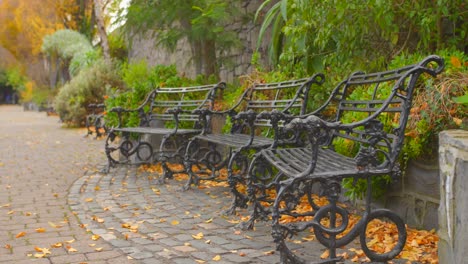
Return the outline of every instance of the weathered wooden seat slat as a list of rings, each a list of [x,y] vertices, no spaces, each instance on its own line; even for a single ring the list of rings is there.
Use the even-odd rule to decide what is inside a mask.
[[[174,172],[169,169],[167,162],[172,159],[182,163],[182,159],[188,139],[193,136],[211,128],[211,120],[202,117],[195,111],[205,109],[212,110],[218,90],[226,88],[223,82],[216,84],[187,87],[163,87],[155,89],[148,94],[144,102],[135,109],[125,109],[121,107],[115,107],[109,111],[118,115],[119,122],[118,126],[112,129],[106,141],[105,147],[108,160],[108,169],[113,166],[124,163],[131,164],[149,163],[157,161],[161,162],[163,169],[162,181],[167,177],[171,177]],[[134,127],[122,127],[123,119],[130,113],[137,113],[139,120],[139,125]],[[159,135],[156,151],[153,150],[153,145],[148,141],[153,139],[144,135]],[[113,143],[117,136],[121,138],[118,143]]]
[[[294,147],[277,144],[259,151],[250,163],[248,177],[249,197],[254,207],[248,227],[252,226],[255,219],[264,218],[269,209],[272,214],[272,236],[281,255],[281,263],[309,263],[306,250],[301,251],[301,246],[292,242],[291,237],[303,231],[313,230],[316,239],[329,249],[329,257],[320,263],[336,263],[340,260],[336,253],[336,249],[348,244],[359,236],[362,250],[372,262],[385,262],[397,256],[404,247],[406,239],[406,229],[403,220],[389,209],[371,209],[372,193],[372,180],[377,176],[389,175],[396,179],[401,173],[398,159],[404,142],[406,126],[412,105],[412,99],[416,89],[425,86],[419,82],[423,73],[428,73],[434,77],[444,69],[444,60],[434,55],[426,58],[419,63],[394,70],[369,74],[361,72],[354,73],[337,85],[324,105],[313,112],[293,119],[285,125],[285,129],[301,133],[306,139],[307,146]],[[341,181],[346,178],[365,181],[367,187],[365,198],[365,210],[360,220],[351,227],[347,226],[350,220],[347,209],[337,202],[341,192]],[[384,252],[374,249],[366,236],[367,226],[374,218],[390,222],[396,226],[398,233],[394,238],[394,246]],[[316,205],[312,198],[312,191],[318,187],[322,195],[328,198],[329,204],[321,207]],[[276,195],[273,200],[267,193],[267,189],[276,189]],[[262,207],[265,202],[273,203],[270,208]],[[301,201],[306,201],[310,206],[305,206]]]
[[[234,196],[232,204],[226,213],[234,213],[236,208],[246,206],[246,195],[242,194],[239,189],[241,185],[245,185],[245,177],[247,170],[250,150],[259,150],[270,146],[274,143],[273,139],[268,137],[268,133],[278,129],[282,126],[283,120],[257,116],[264,111],[275,111],[291,115],[301,115],[305,113],[307,108],[309,90],[314,83],[320,85],[323,81],[323,75],[317,74],[309,78],[273,83],[255,83],[245,90],[239,99],[232,108],[225,111],[219,112],[204,110],[204,116],[230,116],[232,123],[232,127],[229,133],[206,133],[207,130],[193,137],[188,144],[184,160],[185,165],[190,177],[185,188],[189,188],[191,184],[198,184],[199,180],[210,179],[215,179],[218,175],[219,170],[227,165],[228,177],[228,182]],[[193,165],[202,168],[201,173],[195,173],[192,169]],[[224,147],[224,150],[217,150]]]

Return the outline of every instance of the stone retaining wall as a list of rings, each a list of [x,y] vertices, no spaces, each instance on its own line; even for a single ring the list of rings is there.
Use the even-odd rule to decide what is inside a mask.
[[[439,136],[439,152],[440,174],[441,183],[440,186],[439,228],[438,232],[439,236],[439,263],[466,263],[466,255],[468,251],[468,158],[468,131],[456,130],[442,132]]]
[[[414,228],[428,229],[438,229],[438,221],[437,210],[439,206],[439,167],[437,161],[410,161],[407,168],[402,177],[398,182],[392,184],[390,192],[386,196],[384,202],[379,206],[391,209],[402,217],[408,225]]]
[[[231,83],[240,76],[248,74],[252,71],[251,58],[257,47],[256,48],[260,25],[253,22],[253,17],[257,9],[263,2],[262,0],[252,0],[250,1],[239,1],[239,7],[241,14],[238,19],[225,27],[237,32],[240,46],[227,51],[220,52],[218,55],[220,63],[219,68],[221,80]],[[185,39],[181,39],[177,44],[176,48],[172,53],[165,48],[155,45],[156,41],[153,33],[151,32],[145,35],[137,35],[132,37],[132,44],[129,50],[129,61],[134,62],[142,60],[146,60],[150,66],[161,64],[166,65],[175,64],[180,73],[192,78],[196,77],[196,72],[192,57],[192,51],[189,42]],[[264,41],[258,50],[262,58],[262,65],[267,65],[266,61],[266,50],[269,42]],[[267,32],[264,39],[269,39],[269,33]],[[244,18],[249,16],[249,20]]]

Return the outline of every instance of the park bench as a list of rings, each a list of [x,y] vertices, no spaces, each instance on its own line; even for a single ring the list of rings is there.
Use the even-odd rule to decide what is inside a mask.
[[[321,84],[324,80],[322,74],[317,74],[309,78],[273,83],[255,83],[246,89],[234,105],[230,109],[223,111],[200,110],[200,115],[208,117],[219,116],[230,117],[232,127],[228,133],[218,132],[211,132],[207,129],[192,138],[187,146],[184,162],[185,168],[190,176],[184,188],[188,189],[193,184],[198,184],[200,180],[210,180],[217,179],[220,169],[227,167],[227,181],[233,195],[233,201],[231,206],[225,213],[232,214],[238,208],[246,207],[247,197],[240,191],[245,185],[245,175],[247,171],[250,151],[256,151],[269,146],[273,143],[273,139],[267,135],[279,135],[272,130],[277,130],[281,125],[281,120],[272,119],[257,119],[257,114],[263,111],[275,110],[282,113],[302,115],[306,112],[309,91],[313,84]],[[198,168],[197,173],[192,169],[195,164]]]
[[[87,107],[88,113],[89,113],[86,117],[85,121],[85,125],[87,129],[87,134],[84,136],[86,137],[93,134],[93,131],[96,135],[95,139],[96,138],[98,138],[108,133],[108,129],[105,123],[105,104],[101,103],[102,104],[89,104]]]
[[[371,261],[382,263],[396,257],[404,247],[406,239],[406,231],[404,222],[398,215],[387,209],[371,209],[372,193],[372,179],[377,176],[389,175],[394,179],[401,175],[398,159],[405,137],[405,129],[410,113],[414,94],[417,88],[424,89],[424,84],[418,81],[423,73],[428,73],[434,77],[444,69],[444,61],[440,57],[432,55],[424,59],[420,63],[389,71],[368,74],[357,72],[338,84],[325,104],[312,113],[295,118],[286,125],[286,129],[305,132],[309,145],[301,147],[273,147],[261,150],[252,160],[248,173],[249,195],[254,207],[251,218],[259,218],[270,209],[272,214],[272,236],[280,253],[281,263],[309,263],[311,257],[304,248],[307,238],[300,243],[293,243],[310,234],[308,230],[313,230],[316,240],[328,248],[330,257],[318,263],[335,263],[341,260],[335,249],[345,246],[359,236],[362,249]],[[364,197],[365,209],[360,220],[350,228],[349,213],[345,205],[338,202],[342,189],[342,179],[350,178],[355,182],[364,180],[367,189]],[[375,219],[385,220],[396,225],[398,232],[392,247],[383,252],[375,248],[366,236],[366,231],[371,232],[368,224]],[[328,199],[329,204],[320,206],[314,200],[312,194],[317,190]],[[343,149],[354,150],[351,155],[344,155]],[[272,196],[267,194],[268,189],[276,190],[276,194]],[[266,202],[273,202],[269,208],[261,206]]]
[[[147,95],[145,101],[138,107],[134,109],[125,109],[121,107],[114,107],[108,112],[118,114],[118,126],[111,129],[105,143],[105,149],[108,162],[105,172],[117,164],[142,164],[160,161],[164,172],[158,181],[162,181],[166,178],[172,178],[173,174],[183,172],[170,170],[167,163],[168,161],[183,163],[183,156],[188,139],[193,136],[211,128],[211,123],[209,119],[202,118],[193,110],[213,109],[218,90],[225,88],[225,84],[221,82],[216,84],[186,87],[164,87],[156,88]],[[138,121],[138,125],[133,127],[122,127],[122,122],[125,117],[129,118],[132,114]],[[153,151],[152,136],[158,137],[156,144],[157,151]],[[210,124],[204,124],[205,120]]]

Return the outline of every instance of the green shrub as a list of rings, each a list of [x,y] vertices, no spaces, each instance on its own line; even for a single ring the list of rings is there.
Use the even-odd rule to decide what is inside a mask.
[[[462,52],[455,50],[442,50],[436,53],[445,59],[445,71],[435,79],[422,75],[421,80],[416,88],[412,108],[405,133],[406,137],[400,157],[401,168],[404,173],[409,159],[422,159],[436,162],[438,151],[438,135],[442,130],[457,128],[463,128],[463,121],[468,118],[467,106],[457,102],[453,99],[466,93],[466,87],[468,87],[468,56]],[[342,184],[347,190],[346,195],[353,199],[362,198],[366,190],[366,183],[363,179],[356,182],[351,179],[345,179]],[[415,54],[402,54],[391,61],[388,67],[390,69],[395,69],[421,61],[426,55],[417,53]],[[377,198],[385,193],[385,188],[391,181],[388,176],[374,178],[372,183],[373,187],[373,195]],[[339,152],[351,155],[355,154],[358,150],[357,146],[352,146],[343,141],[336,145],[335,148]],[[390,126],[392,121],[388,119],[384,126]],[[356,99],[366,96],[364,94],[358,94]],[[347,116],[351,120],[356,116]]]
[[[87,113],[85,107],[91,103],[98,103],[102,102],[107,89],[114,87],[122,87],[122,81],[114,64],[100,59],[93,65],[80,71],[73,79],[61,88],[55,100],[55,108],[62,121],[70,125],[81,125],[83,122]]]
[[[119,106],[128,109],[135,109],[143,103],[148,93],[158,87],[180,87],[202,85],[214,80],[198,77],[194,80],[179,75],[175,65],[166,66],[164,65],[157,65],[150,68],[144,60],[136,63],[131,63],[123,65],[120,73],[125,84],[125,88],[121,89],[110,89],[107,96],[106,105],[107,109]],[[137,126],[139,121],[137,113],[133,112],[125,116],[123,122],[122,126]],[[119,122],[116,114],[109,113],[106,117],[106,121],[109,126],[116,126]]]

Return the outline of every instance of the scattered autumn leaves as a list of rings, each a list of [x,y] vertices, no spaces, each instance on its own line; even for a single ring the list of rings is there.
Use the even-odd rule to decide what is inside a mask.
[[[438,264],[438,259],[437,248],[438,237],[435,231],[418,230],[407,227],[407,238],[405,246],[403,250],[397,258],[407,259],[409,264],[412,261],[423,263]],[[367,246],[372,250],[379,253],[387,252],[395,246],[398,240],[398,232],[395,225],[391,223],[377,219],[375,219],[369,223],[367,230],[367,235],[368,239]],[[362,250],[350,247],[339,256],[354,262],[370,262]],[[221,181],[227,177],[227,170],[221,170],[217,181],[212,180],[202,181],[198,188],[202,189],[218,187],[228,187],[226,181]],[[159,163],[155,165],[144,165],[139,168],[140,171],[161,174],[163,169]],[[308,221],[313,220],[312,216],[295,217],[283,215],[280,221],[284,222]],[[295,208],[299,212],[304,212],[312,210],[307,198],[304,195],[299,205]],[[355,214],[350,214],[349,226],[342,236],[348,232],[361,218]],[[311,229],[311,234],[305,236],[300,240],[293,240],[290,242],[298,244],[309,241],[316,240]],[[327,198],[315,196],[314,201],[319,207],[328,204]],[[180,181],[185,181],[189,178],[186,174],[180,173],[175,175],[175,180]],[[226,219],[232,223],[237,223],[248,220],[248,217],[240,216],[240,220]],[[182,170],[182,165],[176,164],[169,164],[170,170]],[[204,234],[201,233],[191,236],[195,239],[202,239]],[[268,195],[273,199],[275,195],[275,191],[268,191]],[[324,251],[321,257],[325,259],[328,257],[328,251]],[[262,206],[269,206],[269,204],[263,201]],[[159,195],[159,191],[152,190]],[[245,192],[242,188],[238,191]],[[321,221],[327,221],[326,218]],[[328,223],[321,223],[326,225]],[[194,167],[194,170],[198,169]]]
[[[59,241],[55,243],[42,247],[36,245],[31,247],[31,253],[26,254],[28,257],[37,258],[42,258],[49,257],[52,253],[52,249],[64,248],[68,253],[78,252],[78,250],[73,247],[72,243],[74,243],[76,239],[72,239],[65,241]],[[62,222],[56,223],[49,221],[48,223],[49,227],[53,230],[62,228],[64,225],[68,224],[68,219],[65,218]],[[28,238],[29,232],[24,231],[20,231],[15,235],[15,239]],[[46,233],[48,229],[44,227],[39,227],[33,230],[36,233]],[[99,252],[104,249],[101,247],[96,247],[96,244],[89,244],[88,247],[94,247],[94,251]],[[93,241],[100,239],[100,235],[91,235],[90,238]],[[9,250],[13,250],[13,246],[10,244],[6,244],[2,246]],[[0,208],[8,208],[12,206],[9,204],[5,204],[0,206]],[[25,212],[24,215],[29,216],[35,215],[30,212]],[[11,215],[17,212],[12,210],[6,214]],[[82,224],[79,227],[84,228],[87,226]]]

